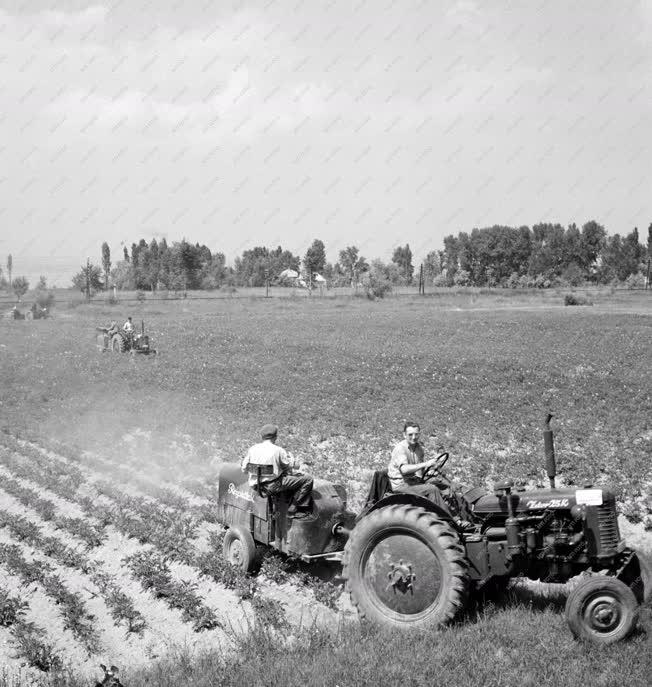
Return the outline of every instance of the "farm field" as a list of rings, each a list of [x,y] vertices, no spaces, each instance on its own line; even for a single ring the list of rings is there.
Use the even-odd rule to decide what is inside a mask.
[[[541,429],[546,412],[552,412],[561,483],[612,485],[622,505],[621,525],[634,542],[652,553],[652,300],[643,292],[596,299],[593,307],[563,307],[563,297],[497,298],[478,294],[422,298],[406,296],[377,302],[348,298],[256,300],[246,299],[157,301],[110,306],[103,303],[56,308],[52,319],[30,322],[0,320],[0,474],[0,598],[6,611],[0,629],[0,661],[10,670],[39,672],[65,664],[82,676],[98,676],[98,663],[115,664],[132,671],[147,670],[182,647],[192,656],[214,647],[227,656],[250,627],[279,622],[282,633],[300,637],[313,624],[333,631],[353,613],[336,585],[307,576],[304,570],[287,571],[277,558],[269,558],[254,583],[219,566],[220,529],[212,515],[212,475],[218,462],[239,459],[267,420],[280,425],[280,443],[310,464],[314,474],[345,484],[352,509],[360,509],[373,470],[384,466],[406,418],[418,419],[431,452],[443,445],[451,454],[447,473],[469,486],[509,478],[528,486],[545,482]],[[558,613],[498,607],[468,626],[446,631],[457,651],[469,650],[484,633],[495,651],[501,627],[538,626],[541,633],[568,634]],[[95,346],[95,327],[128,316],[143,322],[159,355],[147,357],[101,353]],[[644,612],[641,632],[629,643],[592,657],[596,677],[610,675],[625,658],[632,667],[633,685],[649,671],[650,613]],[[566,636],[565,659],[582,662],[583,650]],[[340,650],[342,671],[352,658]],[[511,658],[524,658],[510,644]],[[370,654],[376,644],[365,638]],[[347,684],[345,671],[337,684]]]

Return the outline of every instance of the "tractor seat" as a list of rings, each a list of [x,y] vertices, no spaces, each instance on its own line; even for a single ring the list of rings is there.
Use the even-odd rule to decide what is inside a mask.
[[[386,495],[392,493],[391,483],[390,482],[387,469],[374,471],[370,487],[365,504],[365,508],[370,507]]]
[[[258,492],[261,497],[266,497],[270,496],[265,486],[265,482],[261,482],[261,477],[273,475],[273,467],[270,465],[261,465],[247,464],[247,474],[256,476],[256,484],[251,487]]]

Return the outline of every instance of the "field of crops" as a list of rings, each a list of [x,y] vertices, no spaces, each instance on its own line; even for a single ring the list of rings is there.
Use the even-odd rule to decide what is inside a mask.
[[[373,303],[363,299],[240,300],[145,302],[127,306],[95,304],[55,309],[53,319],[32,322],[0,320],[1,391],[0,396],[0,661],[12,669],[43,671],[64,664],[96,677],[99,662],[134,667],[169,655],[179,648],[234,647],[234,639],[256,624],[277,624],[290,636],[314,622],[332,628],[352,611],[336,586],[269,559],[256,579],[239,576],[220,562],[220,527],[215,523],[212,477],[216,463],[239,458],[267,420],[280,425],[280,443],[311,464],[313,473],[346,484],[352,509],[360,507],[373,469],[384,466],[405,418],[420,420],[428,447],[450,450],[450,473],[465,485],[486,484],[507,476],[530,486],[544,481],[541,427],[546,412],[553,412],[560,478],[564,484],[612,484],[622,504],[623,525],[640,546],[652,548],[652,400],[652,303],[644,292],[587,307],[568,307],[547,297],[516,301],[474,295],[455,299],[406,297]],[[100,353],[95,346],[95,327],[129,315],[145,326],[160,354],[148,357]]]

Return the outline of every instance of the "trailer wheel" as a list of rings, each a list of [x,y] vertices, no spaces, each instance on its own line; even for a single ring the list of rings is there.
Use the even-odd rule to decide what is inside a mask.
[[[601,576],[594,576],[581,581],[570,594],[566,602],[565,616],[574,637],[602,645],[609,645],[626,638],[634,629],[638,619],[639,605],[633,592],[625,583],[613,577]]]
[[[451,622],[466,605],[469,587],[468,569],[464,549],[452,528],[434,514],[419,507],[406,505],[394,505],[377,510],[362,519],[353,530],[345,548],[342,574],[351,597],[361,619],[377,626],[401,628],[431,628]]]
[[[256,547],[251,533],[247,530],[239,526],[235,526],[228,529],[224,535],[223,544],[223,554],[226,561],[246,572],[251,572],[255,566],[256,558]]]

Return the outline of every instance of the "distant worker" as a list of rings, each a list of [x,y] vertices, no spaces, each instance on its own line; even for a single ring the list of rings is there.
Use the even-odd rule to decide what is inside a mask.
[[[292,495],[292,499],[288,509],[288,515],[296,519],[300,519],[309,515],[312,509],[312,498],[313,480],[311,476],[292,474],[291,471],[298,466],[296,461],[281,447],[276,445],[278,427],[267,423],[261,430],[262,441],[250,447],[241,464],[242,471],[249,474],[249,485],[255,489],[259,483],[263,485],[266,492],[272,495],[287,493]]]

